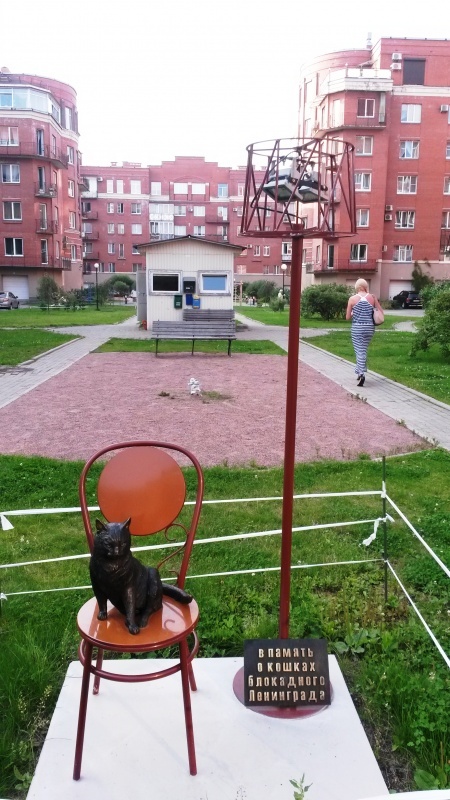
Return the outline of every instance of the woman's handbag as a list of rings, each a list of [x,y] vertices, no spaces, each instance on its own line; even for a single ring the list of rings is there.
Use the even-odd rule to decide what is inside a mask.
[[[384,315],[383,311],[378,309],[379,308],[374,307],[373,310],[373,319],[375,326],[377,326],[381,325],[384,321]]]

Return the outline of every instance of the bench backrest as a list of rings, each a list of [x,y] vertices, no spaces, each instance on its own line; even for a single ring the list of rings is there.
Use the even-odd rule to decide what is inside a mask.
[[[195,309],[185,308],[183,311],[183,321],[191,321],[195,322],[205,320],[215,321],[216,320],[228,320],[230,321],[235,319],[235,314],[234,309]]]

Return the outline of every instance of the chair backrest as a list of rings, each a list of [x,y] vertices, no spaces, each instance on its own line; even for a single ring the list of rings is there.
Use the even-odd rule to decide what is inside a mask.
[[[89,548],[92,553],[94,541],[94,533],[88,508],[87,493],[87,483],[91,467],[108,454],[113,454],[105,463],[97,483],[97,499],[101,512],[108,522],[122,522],[131,517],[130,531],[132,535],[143,536],[167,530],[175,523],[177,531],[184,531],[185,543],[175,552],[182,551],[182,561],[177,573],[177,585],[183,586],[201,510],[204,486],[203,474],[199,463],[195,456],[183,447],[162,442],[148,441],[133,441],[115,444],[101,449],[87,461],[80,476],[79,489],[82,516]],[[182,469],[173,455],[183,455],[195,469],[197,479],[196,496],[188,525],[175,522],[185,504],[186,485]],[[173,553],[161,561],[159,566],[174,555]]]

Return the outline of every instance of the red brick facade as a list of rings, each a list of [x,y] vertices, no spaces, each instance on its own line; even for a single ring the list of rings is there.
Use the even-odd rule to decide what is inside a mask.
[[[80,286],[82,269],[79,207],[80,157],[78,150],[78,124],[75,91],[69,86],[54,80],[31,75],[14,75],[3,69],[0,74],[0,289],[14,291],[23,299],[36,296],[38,279],[48,273],[66,290]]]

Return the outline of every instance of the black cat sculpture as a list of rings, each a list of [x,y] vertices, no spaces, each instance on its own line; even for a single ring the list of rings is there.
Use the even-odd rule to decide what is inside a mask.
[[[89,568],[92,585],[99,607],[98,620],[107,619],[107,599],[126,617],[126,625],[131,634],[138,634],[141,628],[145,627],[151,615],[162,607],[162,598],[164,594],[184,604],[190,603],[193,598],[179,587],[162,582],[157,569],[145,566],[131,554],[130,518],[122,523],[106,523],[96,520],[96,534]]]

